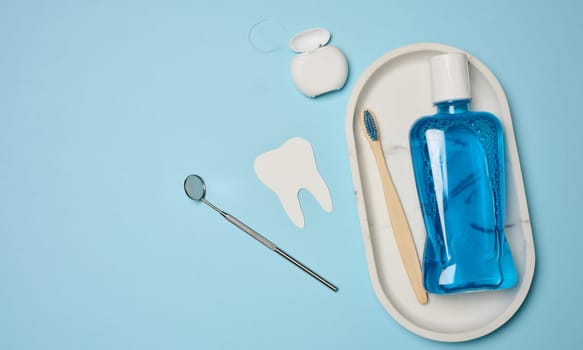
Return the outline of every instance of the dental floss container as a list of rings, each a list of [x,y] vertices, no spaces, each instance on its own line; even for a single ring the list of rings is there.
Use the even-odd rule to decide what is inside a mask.
[[[309,97],[315,97],[332,91],[341,90],[347,80],[348,72],[348,64],[345,56],[341,50],[333,45],[326,45],[330,41],[331,35],[328,30],[321,28],[312,28],[299,33],[292,37],[289,42],[289,47],[299,54],[293,57],[291,64],[291,74],[294,84],[301,93]]]

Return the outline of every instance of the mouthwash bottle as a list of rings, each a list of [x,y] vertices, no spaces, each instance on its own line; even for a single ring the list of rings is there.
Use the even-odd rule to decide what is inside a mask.
[[[491,113],[470,111],[471,94],[467,58],[465,54],[454,53],[433,56],[430,61],[433,102],[437,110],[436,114],[419,119],[410,130],[410,146],[417,189],[427,234],[423,258],[423,276],[425,289],[429,292],[441,294],[477,290],[510,288],[516,284],[517,277],[510,249],[504,234],[505,186],[503,130],[500,121]]]

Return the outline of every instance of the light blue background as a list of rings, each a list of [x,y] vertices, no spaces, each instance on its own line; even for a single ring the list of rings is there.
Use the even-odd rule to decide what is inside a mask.
[[[270,1],[0,1],[0,349],[419,349],[466,348],[477,349],[575,349],[583,341],[580,258],[583,242],[580,223],[583,181],[581,164],[583,19],[582,1],[289,1],[278,3]],[[516,317],[494,334],[466,344],[440,344],[415,336],[398,325],[381,307],[370,285],[355,202],[344,131],[345,110],[352,87],[368,65],[387,51],[412,42],[447,42],[470,52],[489,66],[503,84],[511,104],[537,248],[537,270],[530,295]],[[302,97],[293,87],[288,72],[292,52],[285,47],[269,55],[252,50],[246,38],[250,27],[264,17],[285,25],[285,36],[316,25],[331,29],[334,43],[345,51],[350,63],[351,76],[343,91],[315,100]],[[321,172],[333,196],[334,211],[326,214],[309,194],[300,193],[306,217],[306,229],[296,229],[285,215],[274,194],[258,181],[252,169],[255,156],[297,135],[312,141]],[[185,199],[181,181],[189,173],[203,174],[209,188],[208,199],[245,221],[342,288],[335,295],[234,228],[209,209]]]

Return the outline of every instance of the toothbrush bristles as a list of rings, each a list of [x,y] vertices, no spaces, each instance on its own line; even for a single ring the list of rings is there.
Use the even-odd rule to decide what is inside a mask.
[[[378,140],[378,136],[377,127],[374,118],[368,110],[364,110],[363,115],[364,127],[365,125],[366,132],[371,141],[376,141]]]

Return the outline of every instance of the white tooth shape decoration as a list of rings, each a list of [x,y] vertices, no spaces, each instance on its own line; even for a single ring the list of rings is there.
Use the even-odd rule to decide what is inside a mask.
[[[277,194],[286,213],[293,223],[300,228],[304,228],[304,216],[302,212],[298,196],[298,192],[302,189],[308,190],[316,199],[322,208],[327,212],[332,212],[332,201],[328,187],[318,171],[312,147],[308,141],[302,138],[296,137],[287,141],[280,147],[260,155],[255,160],[254,167],[256,174],[260,181]]]

